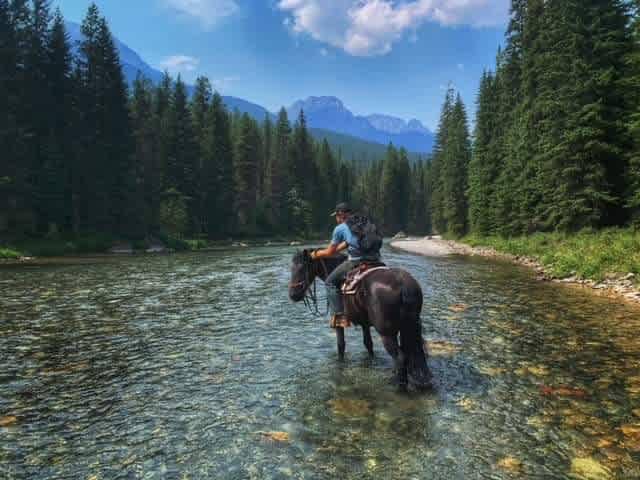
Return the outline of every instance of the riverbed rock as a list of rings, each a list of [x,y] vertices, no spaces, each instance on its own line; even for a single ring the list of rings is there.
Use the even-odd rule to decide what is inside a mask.
[[[165,246],[160,244],[152,244],[146,249],[146,253],[158,254],[161,253],[167,253],[167,250]]]
[[[17,417],[10,415],[8,416],[0,417],[0,427],[6,427],[11,425],[17,422]]]
[[[457,313],[465,312],[468,308],[469,307],[465,304],[461,303],[457,303],[457,304],[452,305],[449,307],[449,311],[450,310]]]
[[[540,391],[543,396],[555,396],[559,397],[580,398],[584,398],[587,396],[587,392],[582,389],[573,387],[565,386],[554,387],[545,385],[540,385]]]
[[[430,356],[451,356],[457,354],[461,350],[461,346],[453,343],[441,340],[425,340],[425,346]]]
[[[286,432],[280,431],[272,431],[270,432],[258,432],[264,439],[269,440],[275,442],[279,442],[281,443],[290,441],[290,434]]]
[[[522,471],[522,462],[518,459],[512,456],[507,456],[498,461],[497,465],[499,468],[508,472],[515,473]]]
[[[120,242],[113,245],[108,251],[108,253],[118,255],[129,255],[134,253],[133,247],[130,243],[124,242]]]
[[[330,400],[327,402],[331,407],[334,414],[347,417],[358,417],[367,416],[372,414],[371,405],[368,401],[360,399],[355,399],[339,398]]]
[[[572,459],[571,468],[571,475],[575,478],[581,480],[609,480],[613,478],[610,470],[594,459],[590,457],[581,457]]]

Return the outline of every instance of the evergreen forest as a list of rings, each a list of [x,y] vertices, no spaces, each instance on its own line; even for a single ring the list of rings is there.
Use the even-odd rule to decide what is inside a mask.
[[[640,3],[620,0],[512,0],[509,25],[493,71],[486,71],[480,81],[473,132],[463,100],[452,87],[445,94],[433,155],[422,160],[389,144],[384,158],[366,163],[346,159],[325,140],[317,142],[302,112],[291,120],[283,107],[275,120],[267,117],[261,122],[237,111],[229,111],[206,77],[198,78],[193,95],[189,95],[184,80],[166,75],[157,86],[141,76],[127,86],[109,26],[95,5],[91,5],[82,24],[83,39],[74,56],[61,11],[52,11],[48,0],[0,0],[0,229],[2,237],[50,238],[61,235],[102,234],[130,240],[158,237],[218,239],[263,236],[309,237],[327,235],[334,221],[327,215],[337,201],[348,201],[374,218],[388,236],[402,230],[417,234],[436,233],[459,237],[469,234],[515,236],[543,232],[569,232],[640,224]]]
[[[244,113],[229,112],[207,78],[198,78],[191,97],[183,80],[166,74],[158,86],[139,76],[131,87],[126,83],[109,26],[95,4],[89,8],[82,24],[83,39],[74,56],[60,10],[52,12],[48,0],[0,0],[0,111],[0,142],[2,154],[0,169],[0,233],[8,237],[54,238],[63,235],[102,234],[132,240],[156,237],[217,239],[277,235],[289,238],[328,234],[333,221],[328,215],[338,201],[350,201],[380,215],[378,220],[388,232],[406,228],[411,221],[416,230],[428,231],[423,208],[416,206],[416,217],[404,213],[409,200],[424,204],[422,181],[425,167],[405,151],[389,146],[385,157],[372,165],[342,158],[342,150],[334,151],[326,140],[316,142],[302,112],[291,120],[283,107],[274,122],[268,115],[261,123]]]

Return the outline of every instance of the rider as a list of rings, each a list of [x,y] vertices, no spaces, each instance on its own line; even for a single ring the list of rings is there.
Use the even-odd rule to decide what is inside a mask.
[[[335,217],[337,225],[333,232],[331,243],[326,249],[317,250],[311,253],[312,259],[330,257],[346,249],[348,250],[348,260],[344,262],[333,271],[325,281],[329,303],[329,307],[332,314],[331,325],[335,327],[343,324],[346,320],[343,297],[340,290],[348,272],[365,261],[371,262],[380,260],[380,251],[364,256],[360,250],[358,237],[354,235],[346,222],[353,213],[348,203],[339,203],[331,215]]]

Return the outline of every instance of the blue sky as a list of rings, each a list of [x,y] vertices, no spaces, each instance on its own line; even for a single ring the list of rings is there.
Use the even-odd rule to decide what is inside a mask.
[[[309,96],[333,95],[338,97],[356,114],[384,113],[407,119],[416,118],[435,130],[446,86],[450,81],[460,92],[472,112],[482,69],[493,67],[498,45],[502,42],[508,10],[508,0],[129,0],[96,0],[97,5],[109,21],[114,35],[140,54],[147,63],[160,69],[166,68],[191,82],[199,75],[206,75],[221,93],[240,97],[274,110]],[[68,21],[81,21],[90,2],[86,0],[54,0]]]

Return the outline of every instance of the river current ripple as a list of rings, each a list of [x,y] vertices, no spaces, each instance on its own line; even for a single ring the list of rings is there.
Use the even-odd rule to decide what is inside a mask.
[[[640,312],[613,300],[597,298],[579,290],[536,282],[531,271],[505,264],[460,258],[430,259],[385,250],[387,263],[408,269],[422,284],[425,296],[423,323],[431,354],[429,361],[436,387],[429,395],[401,395],[389,382],[392,364],[374,333],[375,359],[368,360],[359,330],[348,331],[346,361],[337,360],[334,335],[324,319],[316,318],[286,298],[291,247],[263,247],[181,255],[120,258],[0,269],[0,479],[377,479],[640,478]]]

